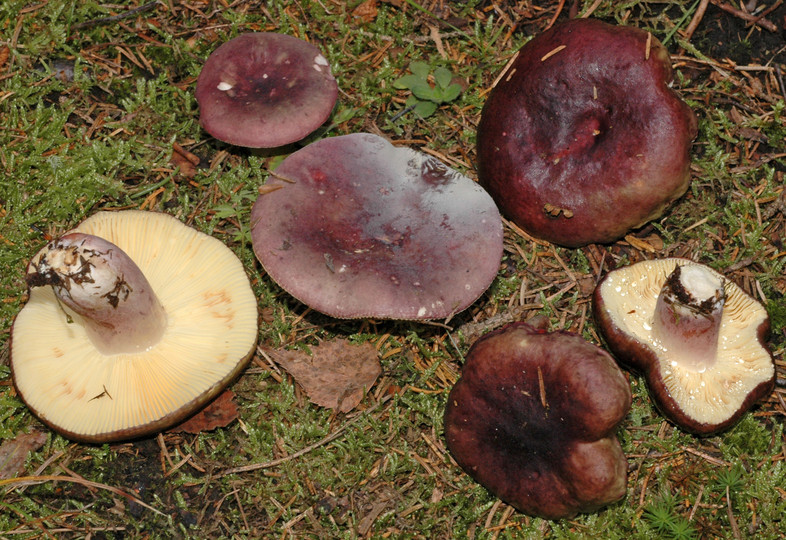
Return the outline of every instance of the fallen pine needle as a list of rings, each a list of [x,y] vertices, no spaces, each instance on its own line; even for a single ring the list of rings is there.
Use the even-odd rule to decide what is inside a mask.
[[[40,476],[28,476],[12,478],[0,480],[0,487],[5,486],[15,487],[61,481],[79,484],[89,487],[105,490],[125,498],[157,514],[164,516],[164,513],[149,505],[139,499],[133,495],[120,489],[105,484],[94,482],[84,479],[58,475],[42,475]]]

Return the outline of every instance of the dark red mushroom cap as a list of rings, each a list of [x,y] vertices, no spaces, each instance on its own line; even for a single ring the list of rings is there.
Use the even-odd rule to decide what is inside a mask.
[[[710,268],[681,257],[640,262],[611,271],[598,284],[593,297],[593,313],[599,328],[610,350],[621,363],[644,374],[652,400],[665,416],[684,430],[701,435],[714,434],[732,426],[758,401],[771,393],[775,383],[775,365],[766,343],[771,324],[766,309],[735,284]]]
[[[442,164],[439,160],[408,148],[398,148],[376,135],[360,133],[319,140],[287,157],[268,180],[251,212],[251,229],[254,251],[270,277],[297,299],[322,313],[341,318],[439,319],[448,317],[466,308],[484,292],[496,276],[502,254],[503,231],[500,215],[492,199],[477,183]]]
[[[503,500],[526,514],[552,519],[570,517],[578,513],[594,511],[623,497],[626,491],[627,462],[614,432],[631,406],[630,386],[609,354],[574,334],[566,332],[546,333],[525,323],[515,323],[480,338],[470,349],[460,378],[450,393],[445,416],[445,432],[448,448],[459,465],[473,478]]]
[[[695,115],[670,87],[672,71],[667,50],[648,32],[632,27],[617,26],[590,19],[574,19],[549,29],[523,46],[507,72],[491,92],[483,110],[477,134],[479,178],[500,207],[502,213],[536,237],[569,247],[614,241],[629,231],[661,215],[666,207],[685,192],[689,183],[690,145],[698,130]]]
[[[315,46],[292,36],[274,33],[249,33],[240,35],[218,47],[208,58],[197,80],[195,95],[200,107],[200,123],[205,130],[218,139],[234,145],[257,148],[277,147],[300,140],[316,130],[329,116],[337,99],[338,89],[327,60]]]

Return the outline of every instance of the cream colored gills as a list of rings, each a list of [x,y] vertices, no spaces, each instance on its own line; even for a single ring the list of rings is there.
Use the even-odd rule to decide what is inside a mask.
[[[242,369],[254,348],[258,332],[257,302],[241,262],[222,242],[188,227],[169,215],[152,212],[100,212],[79,225],[77,232],[98,236],[118,246],[140,270],[165,313],[160,339],[150,339],[140,347],[108,351],[91,339],[90,309],[77,314],[69,305],[79,288],[71,282],[85,264],[67,252],[53,258],[65,271],[71,291],[65,289],[65,276],[60,283],[62,301],[58,301],[52,287],[31,283],[30,299],[17,317],[13,330],[11,361],[15,382],[23,399],[38,416],[55,429],[76,440],[100,442],[145,435],[165,427],[195,411],[215,395]],[[106,302],[99,302],[99,309],[117,303],[105,297],[107,289],[84,279],[80,287],[89,293],[93,285]],[[100,265],[96,260],[89,277]],[[130,283],[128,276],[122,272],[123,281]],[[143,287],[136,282],[129,288]]]
[[[737,286],[710,269],[706,269],[716,280],[724,283],[725,299],[718,329],[717,354],[713,363],[697,368],[696,363],[681,361],[680,351],[691,346],[683,342],[681,346],[666,347],[654,329],[657,300],[668,277],[678,265],[684,267],[695,263],[681,259],[672,258],[642,262],[614,272],[601,285],[606,307],[615,325],[623,331],[655,351],[659,359],[662,379],[670,395],[686,415],[698,422],[709,424],[719,423],[735,414],[752,390],[772,377],[774,368],[771,356],[758,340],[758,329],[768,318],[766,310]]]

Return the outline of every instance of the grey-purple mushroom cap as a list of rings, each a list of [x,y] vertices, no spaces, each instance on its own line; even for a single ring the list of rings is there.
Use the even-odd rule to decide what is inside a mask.
[[[338,318],[445,319],[469,306],[491,285],[501,261],[503,233],[501,218],[494,202],[481,186],[432,157],[408,148],[397,147],[380,137],[365,132],[320,140],[288,156],[267,182],[252,209],[251,229],[254,251],[269,276],[298,300],[319,311]]]
[[[234,145],[256,148],[272,148],[298,141],[316,130],[330,116],[338,95],[338,87],[327,60],[317,47],[296,37],[275,33],[246,33],[236,37],[218,47],[208,58],[197,80],[195,95],[200,107],[200,123],[205,130],[218,139]]]

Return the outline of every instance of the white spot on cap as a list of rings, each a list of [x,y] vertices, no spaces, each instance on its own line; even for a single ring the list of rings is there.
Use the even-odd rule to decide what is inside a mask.
[[[420,307],[417,314],[420,318],[421,317],[425,315],[427,311],[425,307]]]
[[[325,57],[321,55],[317,55],[314,60],[314,66],[313,64],[314,69],[320,72],[322,71],[323,67],[329,67],[329,64]]]
[[[233,88],[233,85],[224,81],[222,81],[217,85],[217,89],[221,91],[227,91]]]

